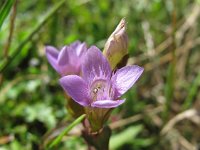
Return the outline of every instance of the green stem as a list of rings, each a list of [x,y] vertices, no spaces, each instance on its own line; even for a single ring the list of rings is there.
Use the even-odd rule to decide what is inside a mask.
[[[107,126],[105,127],[100,131],[97,133],[91,133],[86,130],[83,131],[82,135],[85,140],[88,144],[88,150],[92,150],[90,149],[95,148],[95,150],[109,150],[109,144],[111,133],[111,129]]]

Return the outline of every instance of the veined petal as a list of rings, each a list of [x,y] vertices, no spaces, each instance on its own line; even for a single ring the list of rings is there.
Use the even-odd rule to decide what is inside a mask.
[[[75,45],[73,46],[70,45],[70,47],[68,47],[68,54],[70,55],[69,59],[71,64],[74,65],[79,65],[80,67],[80,63],[81,63],[85,53],[86,53],[87,49],[87,45],[84,43],[80,43],[78,46],[77,44],[75,48]]]
[[[111,73],[111,68],[107,60],[103,55],[101,51],[96,47],[95,46],[91,46],[86,53],[85,57],[84,58],[82,72],[83,70],[83,76],[85,80],[90,82],[92,80],[96,77],[106,78],[110,77]]]
[[[44,51],[46,51],[46,55],[49,62],[56,71],[59,71],[57,63],[57,59],[59,54],[59,52],[55,47],[51,46],[46,46],[46,50]]]
[[[80,57],[87,51],[87,47],[86,43],[82,43],[79,45],[78,46],[76,50],[76,55]]]
[[[143,68],[136,65],[132,65],[134,66],[127,66],[122,68],[118,70],[117,71],[112,77],[112,79],[111,79],[113,84],[114,84],[117,91],[116,91],[118,94],[117,93],[116,98],[119,97],[132,87],[133,85],[138,79],[142,73],[144,69]]]
[[[67,64],[68,64],[69,60],[68,51],[68,46],[64,46],[61,50],[58,56],[58,58],[57,62],[59,66],[63,66]]]
[[[71,49],[70,48],[70,53],[72,53],[78,57],[82,55],[83,53],[87,51],[87,46],[85,42],[81,43],[80,41],[76,41],[69,46]]]
[[[63,77],[59,80],[61,85],[63,88],[72,98],[74,100],[78,103],[83,106],[88,106],[90,102],[89,98],[88,97],[88,87],[85,81],[80,77],[76,75],[68,75]]]
[[[92,107],[105,108],[113,108],[118,106],[122,104],[123,102],[124,104],[125,99],[123,100],[100,100],[96,101],[91,104]]]

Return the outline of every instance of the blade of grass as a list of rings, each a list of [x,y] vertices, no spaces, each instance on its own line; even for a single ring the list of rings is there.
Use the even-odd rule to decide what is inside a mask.
[[[10,26],[9,35],[6,43],[4,49],[4,57],[7,58],[9,51],[12,40],[14,30],[15,24],[15,20],[17,12],[17,0],[15,0],[14,4],[13,5],[13,9],[11,13],[10,20]]]
[[[1,27],[4,21],[8,15],[11,9],[12,5],[13,5],[15,0],[7,0],[4,4],[0,11],[0,29],[1,31]]]
[[[170,64],[168,68],[167,73],[165,88],[164,91],[165,89],[164,93],[165,91],[166,102],[163,113],[164,120],[166,120],[169,112],[170,110],[170,106],[173,98],[174,84],[174,73],[175,69],[174,68],[174,64]]]
[[[110,140],[110,149],[116,149],[123,145],[123,144],[127,143],[131,143],[142,130],[143,128],[143,126],[139,125],[135,126],[131,126],[121,132],[117,134],[112,136]]]
[[[173,8],[171,12],[171,22],[172,34],[171,32],[172,39],[172,43],[170,48],[172,53],[172,59],[169,65],[168,69],[167,80],[165,88],[165,93],[166,101],[165,108],[163,113],[164,121],[166,121],[168,117],[170,110],[170,106],[174,97],[175,84],[176,70],[176,46],[177,48],[176,39],[176,33],[177,19],[176,0],[172,0]]]
[[[191,85],[191,88],[190,86],[189,91],[185,101],[182,108],[184,110],[188,109],[192,104],[195,96],[198,92],[198,88],[200,85],[200,71]]]
[[[14,53],[7,59],[3,63],[0,70],[0,73],[2,73],[12,61],[20,52],[23,48],[30,40],[37,32],[38,34],[38,32],[50,18],[60,9],[61,6],[62,8],[66,0],[61,0],[63,1],[59,1],[47,14],[41,22],[37,24],[30,34],[26,37],[14,51]]]
[[[60,135],[55,139],[53,141],[49,146],[49,148],[51,148],[59,144],[61,141],[64,135],[65,135],[74,127],[78,124],[84,119],[86,115],[84,114],[79,117],[67,127],[66,127]]]

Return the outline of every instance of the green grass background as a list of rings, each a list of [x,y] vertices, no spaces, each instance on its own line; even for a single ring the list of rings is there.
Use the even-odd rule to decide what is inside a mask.
[[[111,149],[123,150],[183,150],[197,150],[200,143],[200,118],[199,114],[200,104],[200,19],[200,4],[199,0],[113,0],[63,0],[59,1],[53,0],[11,0],[4,0],[0,2],[0,37],[0,150],[28,150],[41,148],[43,143],[48,140],[51,134],[45,133],[58,129],[58,134],[61,126],[65,126],[72,120],[69,115],[65,107],[66,101],[61,88],[58,83],[59,76],[48,63],[45,54],[44,45],[53,45],[58,48],[71,43],[76,40],[85,41],[89,46],[96,45],[102,50],[107,39],[121,19],[125,17],[127,22],[127,32],[129,39],[129,64],[136,64],[145,68],[144,72],[137,84],[123,97],[127,98],[126,103],[115,109],[108,123],[114,127],[110,143]],[[64,137],[63,142],[58,145],[56,149],[62,150],[67,149],[86,149],[85,142],[76,134]]]

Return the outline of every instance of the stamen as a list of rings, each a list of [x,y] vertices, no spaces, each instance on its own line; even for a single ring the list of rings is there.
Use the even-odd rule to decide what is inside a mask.
[[[106,82],[106,80],[95,80],[97,81],[92,83],[94,84],[91,85],[91,97],[93,101],[105,99],[109,99],[110,98],[110,94],[112,90],[111,88],[110,90],[110,86],[109,83]]]
[[[94,88],[93,93],[96,94],[97,94],[98,90],[98,88]]]

